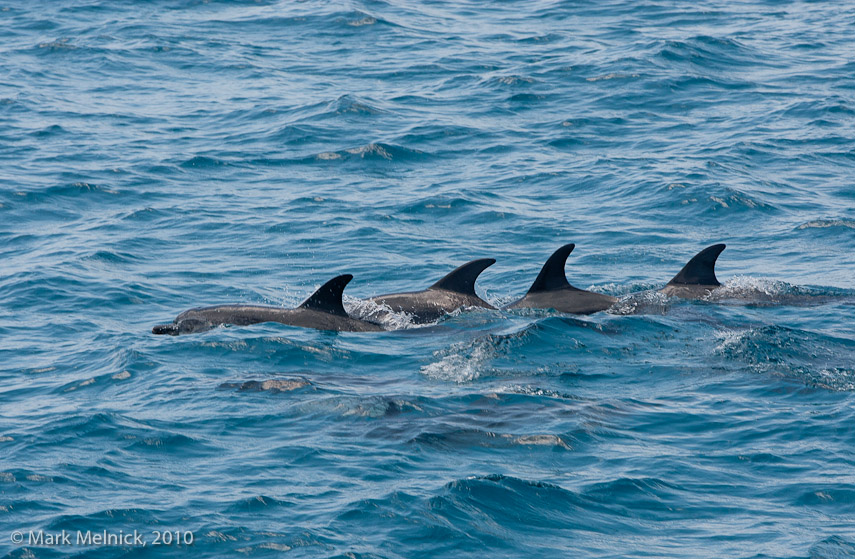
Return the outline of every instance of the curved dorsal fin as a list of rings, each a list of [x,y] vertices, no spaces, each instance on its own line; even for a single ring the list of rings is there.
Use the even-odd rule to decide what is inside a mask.
[[[323,285],[297,308],[319,311],[340,316],[348,316],[343,306],[342,299],[344,287],[354,278],[351,274],[345,274],[336,277],[330,280]]]
[[[569,255],[575,249],[575,244],[571,243],[561,247],[552,254],[543,266],[541,270],[528,292],[531,293],[550,291],[569,288],[576,289],[567,280],[564,272],[566,261]]]
[[[477,278],[483,270],[495,263],[496,259],[489,258],[472,261],[460,266],[429,287],[429,289],[442,289],[467,295],[476,296],[474,287]]]
[[[715,275],[715,264],[718,257],[725,248],[726,244],[717,244],[706,248],[701,251],[690,260],[674,278],[670,281],[668,285],[700,285],[721,286]]]

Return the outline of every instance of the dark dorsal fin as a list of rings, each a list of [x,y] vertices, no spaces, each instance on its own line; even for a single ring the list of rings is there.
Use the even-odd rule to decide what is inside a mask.
[[[546,262],[528,292],[533,293],[557,290],[570,288],[575,289],[567,280],[564,271],[567,258],[575,248],[575,244],[571,243],[561,247],[552,254]]]
[[[342,299],[343,291],[346,286],[354,277],[350,274],[345,274],[336,277],[328,281],[315,292],[298,307],[304,309],[313,310],[346,317],[348,316],[343,306]]]
[[[721,286],[715,275],[715,264],[718,257],[725,248],[726,244],[717,244],[706,248],[693,257],[669,283],[668,285],[698,285]]]
[[[460,266],[432,285],[429,289],[442,289],[467,295],[476,296],[475,289],[475,283],[477,278],[483,270],[495,263],[496,259],[488,258],[472,261]]]

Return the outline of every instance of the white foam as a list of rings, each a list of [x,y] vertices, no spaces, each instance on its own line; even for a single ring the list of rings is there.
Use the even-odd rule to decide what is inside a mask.
[[[740,345],[745,337],[750,334],[751,330],[747,329],[748,330],[724,330],[716,331],[714,335],[719,340],[720,340],[714,351],[718,353],[724,353],[736,348]]]
[[[367,145],[344,150],[348,153],[353,155],[357,155],[363,158],[367,156],[374,155],[390,160],[392,159],[392,155],[380,144],[371,143]]]
[[[433,379],[460,383],[470,382],[480,377],[485,370],[495,351],[489,343],[483,340],[472,343],[458,343],[445,350],[436,352],[434,356],[440,359],[422,367],[420,372]]]
[[[841,391],[855,391],[855,378],[851,371],[845,371],[834,369],[823,369],[817,372],[818,379],[817,384],[829,389]]]
[[[419,326],[413,322],[413,315],[403,312],[392,311],[391,307],[385,304],[379,304],[373,301],[360,299],[344,295],[343,303],[348,314],[355,318],[377,324],[388,330],[396,330],[412,328]]]
[[[747,276],[735,276],[727,281],[720,287],[712,291],[707,299],[711,301],[733,299],[755,299],[759,301],[770,300],[776,300],[793,293],[794,289],[790,284],[782,281],[765,278],[759,278]]]
[[[671,298],[658,290],[649,290],[645,291],[632,293],[622,297],[607,310],[608,314],[625,315],[638,314],[642,313],[651,314],[655,313],[660,314],[666,312],[670,304]]]
[[[533,446],[557,446],[568,450],[572,450],[572,447],[563,440],[560,436],[545,434],[533,434],[515,437],[514,442],[520,445]]]

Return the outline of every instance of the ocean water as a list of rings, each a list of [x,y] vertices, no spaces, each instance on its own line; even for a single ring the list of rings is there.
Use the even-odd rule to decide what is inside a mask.
[[[0,556],[19,558],[90,557],[622,557],[757,557],[835,559],[855,556],[855,6],[850,2],[712,1],[498,2],[294,1],[0,2]],[[345,304],[355,313],[368,312],[359,297],[424,288],[461,263],[486,256],[498,259],[478,280],[478,293],[498,306],[522,296],[551,252],[569,241],[578,244],[566,267],[571,284],[622,297],[611,311],[577,318],[552,312],[466,311],[418,329],[396,315],[383,333],[330,333],[266,324],[178,337],[153,336],[150,329],[192,306],[231,302],[294,306],[334,274],[353,273]],[[725,287],[706,301],[674,301],[655,294],[697,250],[716,242],[728,243],[717,268]],[[77,543],[75,534],[134,532],[148,545]],[[73,535],[68,545],[27,539],[64,532]]]

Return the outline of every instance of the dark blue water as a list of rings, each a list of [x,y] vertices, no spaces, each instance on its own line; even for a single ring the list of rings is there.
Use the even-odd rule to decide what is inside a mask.
[[[855,549],[855,7],[851,2],[316,2],[12,2],[0,5],[0,552],[3,557],[547,557],[852,557]],[[387,333],[329,333],[266,324],[179,337],[154,337],[149,330],[189,307],[230,301],[293,306],[334,274],[354,273],[346,303],[353,312],[366,311],[356,298],[425,287],[467,259],[496,257],[478,283],[479,293],[497,306],[522,296],[550,252],[569,241],[578,244],[566,267],[572,284],[623,298],[611,311],[582,318],[543,312],[472,311],[420,329],[395,316]],[[663,286],[696,251],[717,241],[729,244],[717,267],[726,288],[707,302],[672,301],[644,290]],[[27,534],[140,531],[149,545],[32,545]],[[153,531],[190,532],[193,546],[153,545]]]

